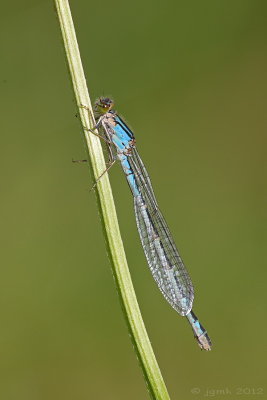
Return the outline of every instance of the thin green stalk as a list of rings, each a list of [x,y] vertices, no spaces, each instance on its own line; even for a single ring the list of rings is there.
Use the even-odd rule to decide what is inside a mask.
[[[151,397],[157,400],[168,400],[169,396],[153,351],[142,319],[140,311],[134,291],[128,267],[121,237],[113,198],[111,188],[109,183],[108,174],[105,173],[97,185],[97,194],[98,204],[106,238],[106,242],[123,310],[137,355],[140,362]],[[99,138],[87,131],[94,126],[94,121],[91,104],[82,65],[69,5],[67,0],[55,0],[56,9],[58,14],[63,40],[72,82],[77,103],[79,110],[82,123],[85,128],[84,133],[91,162],[91,167],[96,180],[106,168],[103,154]],[[84,105],[88,107],[89,111],[80,107],[80,105]]]

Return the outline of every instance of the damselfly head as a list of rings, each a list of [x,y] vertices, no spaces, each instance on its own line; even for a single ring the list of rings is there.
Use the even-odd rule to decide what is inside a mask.
[[[113,100],[109,98],[101,97],[95,101],[94,109],[95,113],[99,115],[104,114],[111,110],[113,108],[114,104]]]

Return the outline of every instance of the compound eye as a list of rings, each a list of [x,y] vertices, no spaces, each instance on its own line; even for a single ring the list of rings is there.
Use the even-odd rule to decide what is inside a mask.
[[[99,107],[105,112],[109,111],[113,106],[114,104],[113,100],[109,99],[111,98],[100,97],[96,102],[95,105]]]

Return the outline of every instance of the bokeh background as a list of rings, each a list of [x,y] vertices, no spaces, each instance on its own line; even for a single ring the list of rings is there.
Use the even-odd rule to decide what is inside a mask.
[[[104,94],[113,96],[118,110],[135,132],[140,153],[150,173],[158,200],[194,282],[196,295],[193,308],[209,332],[214,344],[211,353],[200,352],[189,326],[164,300],[150,276],[136,230],[131,194],[119,165],[113,167],[110,175],[130,269],[145,323],[155,352],[172,399],[202,399],[208,397],[235,399],[267,398],[266,375],[266,136],[267,4],[265,0],[193,1],[83,1],[70,1],[83,62],[92,99]],[[9,400],[78,399],[145,399],[149,397],[126,329],[107,256],[94,193],[89,191],[93,183],[87,164],[72,164],[72,158],[81,159],[87,156],[65,60],[58,23],[52,1],[5,2],[1,7],[1,61],[0,66],[1,108],[1,208],[0,345],[0,398]]]

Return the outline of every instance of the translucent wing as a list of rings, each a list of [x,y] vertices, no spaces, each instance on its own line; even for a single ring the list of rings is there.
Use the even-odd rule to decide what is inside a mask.
[[[166,299],[177,312],[182,315],[186,315],[191,310],[194,297],[194,289],[189,275],[185,267],[177,249],[165,220],[158,207],[149,177],[142,161],[136,149],[134,147],[128,159],[136,179],[140,195],[134,197],[134,205],[137,224],[140,237],[149,266],[156,283]]]

